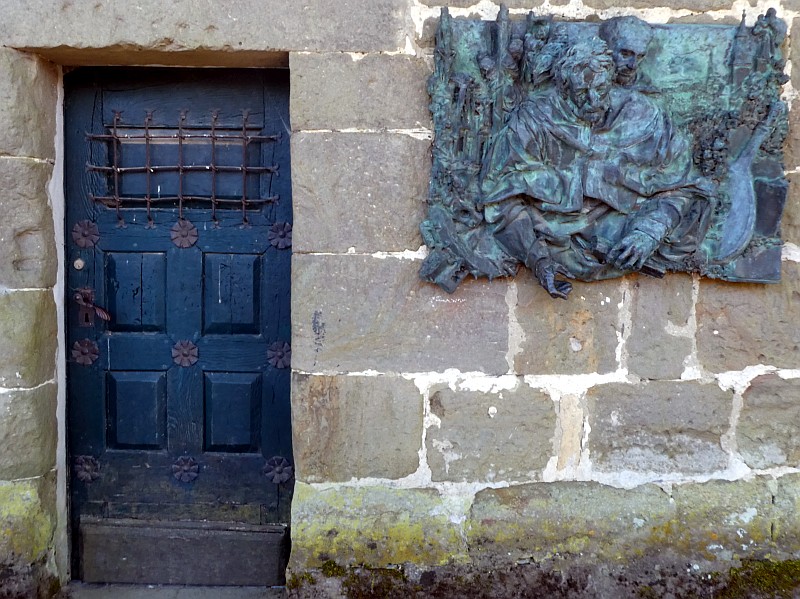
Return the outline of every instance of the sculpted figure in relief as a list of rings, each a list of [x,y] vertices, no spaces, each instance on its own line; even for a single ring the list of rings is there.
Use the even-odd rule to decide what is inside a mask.
[[[573,286],[567,278],[588,281],[617,277],[635,271],[660,277],[670,270],[698,271],[723,278],[726,272],[715,259],[723,245],[710,229],[725,230],[725,220],[734,221],[731,205],[751,203],[755,215],[755,189],[750,172],[761,145],[776,132],[782,104],[774,97],[762,120],[748,127],[735,119],[723,134],[728,166],[740,158],[747,181],[731,192],[731,177],[725,168],[703,168],[697,152],[711,134],[691,129],[689,122],[678,125],[663,104],[658,87],[638,70],[653,40],[653,27],[632,16],[603,21],[595,33],[572,41],[559,23],[529,17],[524,33],[516,37],[501,13],[494,38],[497,52],[477,55],[478,78],[465,73],[445,87],[435,73],[430,87],[436,132],[429,218],[421,228],[431,252],[420,274],[451,292],[466,274],[501,276],[513,274],[520,263],[528,267],[551,297],[566,299]],[[751,243],[756,226],[754,218],[727,226],[728,246],[736,246],[737,257]],[[448,102],[456,102],[472,121],[457,123],[436,118]],[[437,46],[437,63],[455,69],[456,54]],[[440,31],[440,43],[449,35],[449,20]],[[769,29],[766,19],[759,20],[762,29]]]

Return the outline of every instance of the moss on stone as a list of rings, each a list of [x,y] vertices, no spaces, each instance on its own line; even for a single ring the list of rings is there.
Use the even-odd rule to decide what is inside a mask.
[[[432,489],[388,489],[379,487],[343,488],[322,490],[297,482],[292,509],[292,549],[291,566],[301,570],[321,567],[325,562],[332,560],[343,566],[367,565],[371,567],[381,567],[404,562],[444,565],[464,556],[465,550],[459,528],[450,521],[449,514],[438,492]]]
[[[394,597],[406,594],[409,589],[407,581],[402,569],[397,568],[359,569],[350,569],[342,584],[345,595],[348,599],[370,599],[376,597]]]
[[[53,506],[44,505],[40,484],[49,484],[39,479],[29,479],[24,481],[0,482],[0,556],[15,556],[16,559],[29,563],[39,560],[49,550],[54,528]]]
[[[340,577],[345,575],[347,571],[344,567],[339,565],[333,560],[327,560],[322,564],[321,568],[321,572],[327,577],[331,577],[336,576]]]
[[[740,567],[729,570],[727,583],[723,590],[716,596],[720,599],[748,599],[753,597],[788,598],[797,597],[797,593],[800,588],[800,560],[771,561],[747,560]]]
[[[305,571],[298,573],[291,573],[288,578],[286,584],[286,588],[291,591],[297,590],[305,586],[316,584],[316,580],[311,573],[307,571]]]

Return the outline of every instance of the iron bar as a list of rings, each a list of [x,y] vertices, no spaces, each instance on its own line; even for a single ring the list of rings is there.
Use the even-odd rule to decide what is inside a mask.
[[[149,126],[152,120],[152,112],[147,112],[145,119],[145,156],[146,190],[146,205],[148,226],[153,227],[153,220],[151,214],[151,175],[153,172],[151,166],[150,141],[149,136]]]
[[[177,165],[153,165],[149,168],[151,173],[168,172],[207,172],[215,170],[218,172],[231,172],[238,173],[246,169],[239,166],[227,165],[218,165],[213,169],[208,165],[186,165],[181,168]],[[126,174],[143,173],[147,172],[147,166],[127,167],[120,167],[115,169],[113,166],[106,166],[87,164],[86,167],[89,171],[106,172],[116,172],[120,174]],[[247,173],[270,174],[275,174],[278,170],[278,165],[258,167],[246,166]]]
[[[178,131],[178,201],[179,217],[179,221],[183,220],[183,179],[184,171],[183,148],[183,127],[186,117],[186,112],[181,110]]]
[[[249,141],[247,135],[247,123],[249,115],[248,111],[243,112],[242,127],[242,134],[243,138],[242,143],[242,196],[241,200],[242,204],[242,219],[245,226],[248,224],[247,215],[247,176],[248,172],[247,167],[247,154]]]
[[[119,174],[117,170],[119,168],[118,153],[117,126],[121,116],[121,112],[114,112],[113,131],[115,140],[112,142],[113,150],[114,183],[114,196],[116,199],[115,206],[118,223],[119,225],[123,222],[120,210],[121,208],[119,197]]]
[[[109,144],[112,156],[107,164],[86,164],[87,171],[106,174],[111,181],[111,193],[91,197],[92,201],[116,210],[120,226],[124,226],[122,208],[146,208],[149,228],[154,226],[153,207],[177,207],[179,220],[184,219],[183,210],[185,202],[210,206],[212,221],[218,223],[218,209],[232,209],[237,205],[241,211],[243,226],[248,224],[247,211],[278,201],[279,195],[249,198],[247,185],[250,177],[278,174],[278,164],[263,166],[249,165],[250,145],[280,141],[281,133],[258,135],[258,128],[249,124],[249,112],[243,111],[240,129],[220,128],[219,111],[212,111],[210,125],[189,125],[187,111],[181,111],[177,126],[154,125],[153,111],[147,111],[142,125],[123,124],[120,112],[115,112],[113,121],[107,128],[105,133],[94,133],[85,135],[89,142]],[[193,174],[203,172],[210,173],[210,195],[186,195],[187,185],[194,181]],[[177,174],[177,190],[172,189],[172,195],[160,196],[153,191],[157,174]],[[241,190],[231,189],[226,197],[219,197],[219,176],[224,173],[241,175]],[[177,160],[172,164],[154,164],[154,146],[177,146]],[[210,149],[210,157],[205,164],[187,164],[187,146],[204,146]],[[122,195],[123,184],[127,187],[126,176],[144,174],[144,188],[141,195]],[[237,146],[241,148],[241,164],[220,164],[220,147],[232,149]],[[138,164],[132,161],[126,148],[144,145],[144,160]],[[175,179],[167,179],[167,184],[175,185]],[[269,190],[261,190],[254,195],[259,195]],[[202,150],[207,156],[209,150]]]
[[[124,196],[101,196],[89,195],[90,199],[95,202],[104,204],[109,207],[114,207],[118,198],[120,202],[144,204],[148,200],[144,197]],[[251,198],[247,199],[247,206],[274,203],[280,199],[279,195],[274,195],[263,198]],[[179,196],[173,196],[151,197],[149,201],[153,204],[175,202],[179,201]],[[241,206],[243,201],[239,198],[229,198],[217,197],[217,204],[228,204]],[[209,202],[210,198],[206,196],[183,195],[184,201]]]
[[[211,133],[211,158],[210,167],[212,174],[211,183],[212,220],[216,227],[218,223],[216,214],[217,206],[216,190],[217,174],[218,171],[216,163],[216,129],[218,118],[218,111],[214,111],[212,114]]]

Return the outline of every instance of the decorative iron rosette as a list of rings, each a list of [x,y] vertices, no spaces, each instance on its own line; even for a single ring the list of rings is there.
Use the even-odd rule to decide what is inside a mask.
[[[291,361],[291,347],[289,343],[277,341],[271,344],[267,351],[267,358],[269,363],[275,368],[282,369],[290,367]]]
[[[279,249],[286,249],[292,247],[292,224],[277,222],[272,225],[268,234],[268,239],[271,245]]]
[[[95,342],[87,338],[74,342],[71,352],[73,360],[78,364],[85,366],[89,366],[97,360],[99,356],[99,348]]]
[[[170,235],[171,239],[176,246],[180,248],[188,248],[194,245],[198,239],[199,235],[197,229],[189,220],[183,219],[179,219],[171,229]]]
[[[290,481],[294,474],[292,466],[288,460],[281,456],[275,456],[267,460],[262,470],[263,474],[274,484],[281,484]]]
[[[199,465],[193,457],[189,456],[181,456],[173,463],[172,468],[173,477],[177,480],[184,483],[192,482],[199,477]]]
[[[74,457],[73,468],[77,479],[85,483],[91,483],[100,477],[100,465],[98,461],[94,456],[88,455],[79,455]]]
[[[188,367],[193,365],[199,360],[199,351],[196,345],[190,341],[186,340],[182,340],[175,343],[172,349],[172,357],[175,364],[184,367]]]
[[[72,238],[76,245],[82,248],[89,248],[94,247],[100,236],[97,224],[88,220],[83,220],[76,223],[72,230]]]

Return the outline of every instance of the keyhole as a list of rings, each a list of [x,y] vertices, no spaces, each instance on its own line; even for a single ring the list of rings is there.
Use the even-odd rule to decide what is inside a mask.
[[[85,312],[83,316],[84,316],[84,323],[88,325],[89,323],[90,325],[90,318],[88,312]]]

